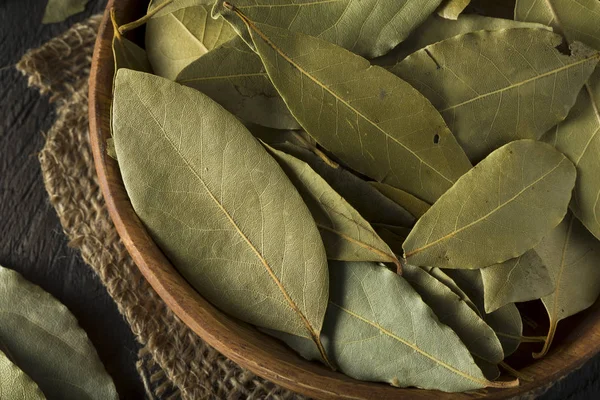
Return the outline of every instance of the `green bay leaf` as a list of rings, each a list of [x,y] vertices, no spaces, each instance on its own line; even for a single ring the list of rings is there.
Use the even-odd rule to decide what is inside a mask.
[[[222,19],[213,19],[211,16],[212,0],[196,1],[197,4],[185,7],[177,1],[173,3],[167,13],[163,10],[148,20],[146,27],[145,43],[149,59],[155,74],[174,80],[183,69],[192,62],[217,47],[229,41],[237,36],[229,24]]]
[[[545,264],[534,250],[529,250],[521,256],[508,261],[481,269],[482,276],[484,287],[484,293],[485,309],[486,313],[492,312],[505,305],[510,303],[523,302],[538,299],[550,294],[554,291],[554,282]]]
[[[45,397],[34,382],[28,376],[9,360],[7,356],[0,350],[0,400],[40,400],[45,399]]]
[[[417,2],[410,0],[302,0],[290,2],[289,0],[235,0],[235,7],[247,16],[252,21],[314,36],[336,44],[358,54],[371,58],[383,55],[392,49],[409,35],[411,31],[422,23],[436,8],[442,0],[422,0]],[[213,10],[213,16],[221,15],[229,22],[251,47],[255,45],[243,22],[239,20],[231,10],[224,6],[224,1],[216,0]]]
[[[438,113],[425,98],[408,84],[382,68],[370,65],[367,60],[331,43],[312,37],[249,21],[241,12],[236,11],[246,24],[271,80],[293,114],[309,135],[351,168],[378,181],[400,188],[428,202],[433,202],[470,168],[469,161]]]
[[[578,94],[598,62],[599,54],[580,43],[571,44],[571,55],[562,54],[557,48],[562,42],[561,36],[545,29],[507,29],[498,31],[479,31],[450,38],[420,50],[405,59],[390,70],[422,92],[440,112],[472,162],[478,162],[494,150],[511,141],[521,139],[538,139],[548,130],[566,117]]]
[[[444,271],[468,296],[475,306],[484,320],[495,332],[503,348],[505,357],[507,357],[515,352],[521,344],[521,340],[523,329],[523,323],[519,312],[516,306],[512,303],[503,306],[491,313],[485,313],[484,288],[481,270],[468,270],[453,269]]]
[[[320,346],[319,337],[328,297],[327,261],[321,238],[310,213],[295,188],[277,164],[239,121],[211,99],[199,92],[157,76],[122,69],[117,72],[113,108],[113,137],[125,186],[133,207],[153,238],[185,278],[206,298],[222,310],[245,321],[262,327],[281,330],[313,340]]]
[[[320,232],[328,259],[344,261],[368,261],[391,262],[400,267],[400,263],[390,248],[377,234],[365,219],[321,177],[306,163],[301,160],[283,152],[267,146],[267,150],[274,157],[300,194],[311,213]]]
[[[145,50],[140,47],[123,36],[119,32],[118,25],[115,16],[115,11],[113,7],[110,12],[111,21],[113,26],[113,30],[114,34],[112,42],[112,48],[115,67],[115,71],[121,68],[127,68],[150,73],[152,70]]]
[[[431,206],[427,203],[407,192],[389,185],[377,182],[370,182],[371,185],[384,195],[392,200],[412,214],[417,219],[419,218],[427,212]]]
[[[578,174],[571,210],[596,237],[600,239],[600,187],[600,163],[597,155],[600,150],[600,82],[600,69],[596,69],[580,92],[574,105],[566,119],[546,134],[544,140],[554,145],[575,163]],[[600,51],[600,2],[593,0],[574,1],[568,0],[548,0],[544,2],[534,2],[527,0],[518,0],[515,10],[515,19],[539,22],[548,24],[564,35],[569,42],[580,41]]]
[[[534,28],[551,30],[552,29],[542,24],[527,22],[515,21],[510,19],[496,18],[481,15],[469,14],[460,15],[457,20],[451,20],[443,18],[433,14],[421,25],[403,42],[393,50],[387,54],[372,61],[378,65],[390,65],[392,66],[401,61],[411,54],[430,45],[455,36],[477,31],[482,30],[492,31],[513,28]]]
[[[404,264],[402,277],[406,279],[438,317],[440,322],[450,327],[458,336],[473,356],[491,364],[499,364],[504,358],[502,346],[493,329],[464,301],[445,285],[425,270],[408,264]]]
[[[322,334],[323,342],[328,353],[342,372],[356,379],[387,382],[394,386],[403,387],[412,386],[427,389],[435,389],[448,392],[457,392],[486,387],[505,387],[513,385],[517,382],[489,382],[477,366],[468,350],[454,331],[440,322],[435,314],[404,278],[374,263],[330,262],[330,299]],[[319,355],[310,342],[288,335],[274,333],[306,358],[317,360]]]
[[[199,90],[210,97],[231,112],[243,120],[253,123],[273,128],[286,129],[296,129],[300,127],[298,123],[290,113],[286,105],[270,81],[260,58],[240,38],[237,37],[192,62],[177,75],[176,81],[184,85]]]
[[[17,366],[35,382],[48,399],[73,400],[117,400],[118,396],[112,380],[106,371],[87,335],[78,325],[77,321],[67,308],[39,287],[27,281],[15,271],[0,267],[0,348],[11,360]],[[0,388],[0,399],[4,393],[3,384]]]
[[[577,169],[577,179],[570,208],[576,216],[596,238],[600,239],[600,157],[597,156],[600,152],[600,68],[597,68],[580,93],[574,106],[571,110],[566,120],[552,129],[543,137],[544,141],[553,145],[567,156],[575,165]]]
[[[437,10],[437,14],[441,17],[452,20],[457,20],[459,16],[469,4],[472,0],[445,0],[442,4]]]
[[[548,313],[550,321],[550,328],[543,349],[538,353],[534,354],[535,359],[544,356],[548,351],[552,343],[558,323],[562,320],[591,306],[597,299],[600,293],[600,242],[592,235],[586,229],[570,212],[562,223],[547,236],[535,249],[548,267],[555,280],[556,290],[550,295],[541,298]]]
[[[563,219],[566,214],[576,176],[576,172],[572,162],[548,144],[531,140],[520,140],[508,144],[495,151],[465,175],[447,192],[430,209],[416,224],[403,246],[406,260],[413,265],[424,265],[444,268],[475,269],[497,264],[519,256],[532,248]]]
[[[414,224],[415,218],[406,210],[382,194],[368,183],[341,166],[334,167],[322,158],[305,149],[291,143],[274,144],[277,148],[307,163],[314,170],[338,193],[368,221],[372,224],[383,224],[398,227],[408,227]]]
[[[515,20],[537,22],[554,27],[556,31],[564,35],[569,42],[579,41],[599,50],[600,50],[600,3],[596,0],[546,0],[542,1],[534,0],[517,0],[515,7]]]
[[[88,0],[48,0],[42,21],[43,24],[48,24],[61,22],[74,15],[84,11]]]

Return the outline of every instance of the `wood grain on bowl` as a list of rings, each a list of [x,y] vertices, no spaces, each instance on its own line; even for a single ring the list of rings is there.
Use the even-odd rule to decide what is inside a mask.
[[[414,389],[399,389],[383,384],[356,381],[340,373],[334,372],[319,364],[306,361],[276,340],[259,332],[251,326],[229,317],[214,307],[199,295],[182,277],[166,258],[153,241],[136,215],[129,200],[121,178],[117,163],[106,154],[106,139],[110,137],[110,109],[114,68],[111,46],[113,32],[108,10],[115,6],[118,21],[127,22],[138,18],[146,10],[147,0],[109,0],[100,29],[93,57],[89,90],[90,136],[95,164],[101,188],[111,217],[123,242],[142,273],[159,295],[179,318],[206,342],[243,367],[273,382],[302,394],[320,399],[452,399],[486,398],[490,399],[531,398],[582,365],[587,360],[600,351],[600,308],[597,304],[573,325],[571,331],[562,341],[558,342],[548,356],[525,367],[522,372],[534,378],[532,382],[522,382],[521,386],[509,389],[493,389],[469,393],[450,394]]]

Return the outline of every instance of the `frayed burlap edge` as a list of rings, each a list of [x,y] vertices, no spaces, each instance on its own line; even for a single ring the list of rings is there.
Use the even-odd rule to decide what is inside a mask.
[[[299,396],[240,368],[201,340],[170,311],[142,276],[125,249],[108,214],[96,176],[88,136],[88,80],[93,48],[101,16],[95,16],[84,22],[75,25],[65,33],[42,46],[25,54],[17,67],[28,79],[29,86],[36,88],[56,104],[57,120],[47,134],[46,143],[39,156],[44,181],[51,205],[55,208],[70,246],[79,250],[83,259],[98,275],[142,346],[137,366],[149,398],[174,399],[295,399]]]

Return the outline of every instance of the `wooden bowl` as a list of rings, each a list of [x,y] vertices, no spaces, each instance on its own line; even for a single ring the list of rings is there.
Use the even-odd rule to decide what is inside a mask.
[[[289,389],[314,398],[323,399],[464,399],[476,398],[504,399],[542,390],[578,368],[600,350],[600,308],[597,304],[581,316],[561,323],[562,328],[571,327],[567,335],[556,342],[548,356],[525,367],[522,371],[534,378],[533,382],[524,382],[517,388],[499,390],[493,389],[470,393],[449,394],[433,391],[394,388],[385,384],[361,382],[331,371],[322,365],[304,360],[278,341],[259,332],[250,326],[224,314],[199,295],[174,268],[153,241],[134,211],[126,193],[117,163],[106,154],[106,139],[110,137],[110,109],[114,68],[111,46],[113,32],[108,10],[115,6],[118,21],[128,22],[140,17],[145,12],[148,0],[109,0],[99,32],[93,57],[89,89],[90,136],[95,164],[101,188],[111,217],[123,242],[142,273],[159,295],[181,320],[205,341],[227,357],[258,375]]]

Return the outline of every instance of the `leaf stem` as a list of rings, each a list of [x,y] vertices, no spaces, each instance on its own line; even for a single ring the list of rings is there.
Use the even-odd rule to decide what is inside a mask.
[[[123,25],[119,27],[119,34],[123,34],[130,30],[131,30],[143,25],[151,18],[162,9],[173,2],[175,0],[167,0],[152,10],[142,17],[137,20]]]
[[[532,382],[534,381],[533,377],[527,374],[525,374],[513,368],[503,361],[503,362],[499,363],[500,368],[501,367],[505,370],[511,375],[521,380],[528,382]]]

